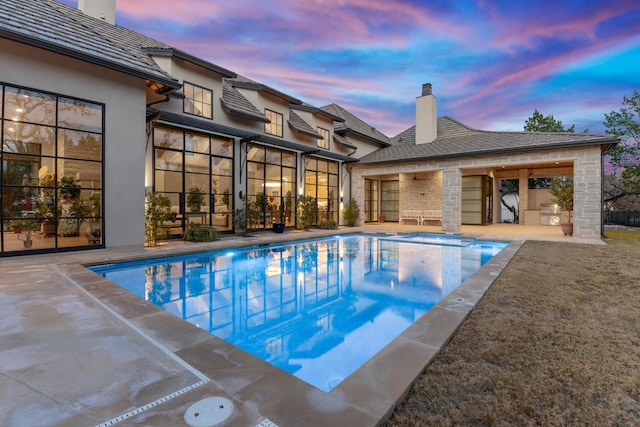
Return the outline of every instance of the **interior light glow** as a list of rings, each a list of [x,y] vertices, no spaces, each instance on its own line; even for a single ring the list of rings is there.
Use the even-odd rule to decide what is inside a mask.
[[[280,267],[270,266],[266,269],[266,275],[269,277],[280,275],[281,271]]]

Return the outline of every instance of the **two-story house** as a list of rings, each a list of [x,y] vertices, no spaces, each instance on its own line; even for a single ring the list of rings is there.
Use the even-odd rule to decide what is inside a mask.
[[[319,108],[279,90],[113,23],[115,1],[81,2],[81,11],[50,0],[5,0],[0,5],[0,137],[2,141],[0,236],[0,255],[5,255],[144,244],[144,193],[156,191],[169,197],[175,215],[168,224],[177,236],[189,223],[210,224],[224,232],[233,232],[232,211],[249,202],[259,213],[251,228],[268,229],[275,223],[296,226],[295,203],[299,196],[310,196],[317,202],[318,220],[341,222],[341,205],[353,197],[362,208],[361,221],[403,221],[405,212],[439,212],[443,230],[457,232],[463,224],[496,223],[500,180],[519,180],[521,223],[544,223],[549,197],[529,187],[530,177],[572,176],[575,183],[575,234],[595,238],[601,231],[602,154],[619,140],[605,135],[490,132],[472,129],[448,117],[437,118],[437,103],[428,84],[416,101],[416,125],[391,139],[335,103]],[[186,202],[193,187],[205,193],[205,205],[193,213]],[[99,223],[98,237],[86,238],[83,229],[90,223]],[[420,223],[430,216],[414,217]]]

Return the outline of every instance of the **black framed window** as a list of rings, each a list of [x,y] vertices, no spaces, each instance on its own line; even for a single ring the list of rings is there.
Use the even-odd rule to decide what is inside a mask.
[[[337,162],[313,157],[305,158],[305,191],[306,195],[316,198],[318,213],[317,218],[319,223],[326,221],[338,221],[338,215],[339,205],[338,201],[339,193],[338,189],[339,183],[339,163]]]
[[[213,97],[213,91],[209,89],[190,83],[184,82],[183,89],[185,97],[184,100],[184,112],[190,114],[205,118],[212,119],[213,115],[212,101]]]
[[[0,83],[0,137],[1,143],[0,188],[2,204],[0,215],[0,255],[28,251],[51,252],[66,248],[94,246],[102,247],[103,187],[103,160],[104,104],[57,94]]]
[[[289,226],[295,226],[296,187],[296,153],[254,144],[249,144],[247,154],[247,187],[246,192],[248,209],[257,212],[256,223],[248,224],[249,228],[256,228],[260,229],[270,227],[277,222]]]
[[[265,115],[270,121],[269,123],[265,123],[265,133],[279,137],[283,137],[283,115],[274,111],[265,108]]]
[[[322,134],[323,138],[317,140],[317,146],[320,148],[326,149],[330,149],[330,144],[329,137],[330,139],[330,134],[329,130],[319,127],[317,127],[317,131],[321,136]]]
[[[176,219],[164,225],[170,228],[172,235],[181,235],[189,223],[212,225],[220,231],[228,231],[232,229],[233,196],[233,139],[187,131],[181,129],[162,126],[155,126],[154,131],[154,190],[163,194],[171,200],[172,208]],[[191,189],[198,189],[205,193],[205,204],[196,208],[188,205],[188,196]]]

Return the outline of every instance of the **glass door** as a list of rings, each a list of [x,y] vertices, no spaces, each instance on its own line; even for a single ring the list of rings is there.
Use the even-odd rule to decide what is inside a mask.
[[[379,181],[369,179],[365,179],[365,198],[364,202],[365,214],[365,222],[377,222],[379,219],[379,197],[378,199],[379,191]]]
[[[384,215],[384,221],[399,222],[399,183],[398,179],[393,181],[381,181],[381,221]]]

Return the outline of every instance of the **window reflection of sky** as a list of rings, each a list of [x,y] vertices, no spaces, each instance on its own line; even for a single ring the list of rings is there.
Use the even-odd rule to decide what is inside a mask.
[[[139,296],[325,391],[329,391],[396,337],[504,247],[503,243],[435,238],[425,235],[390,236],[354,235],[241,250],[230,253],[216,252],[94,268],[95,271]]]

